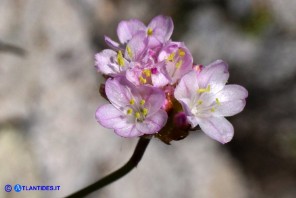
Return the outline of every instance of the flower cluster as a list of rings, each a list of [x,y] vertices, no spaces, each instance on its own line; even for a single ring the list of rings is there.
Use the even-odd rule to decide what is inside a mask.
[[[183,42],[172,41],[170,38],[174,27],[171,17],[157,16],[147,26],[140,21],[135,19],[120,22],[117,29],[118,36],[120,43],[113,41],[110,37],[105,37],[105,41],[111,49],[106,49],[96,54],[96,69],[106,77],[106,82],[102,85],[101,94],[111,102],[96,109],[96,120],[104,127],[112,129],[119,135],[123,137],[133,137],[153,134],[168,144],[172,140],[178,140],[187,136],[188,132],[198,126],[210,137],[222,143],[228,143],[233,138],[233,126],[223,117],[234,115],[242,111],[245,105],[245,99],[248,94],[246,89],[238,85],[226,85],[229,76],[227,64],[219,59],[207,66],[194,65],[192,55]]]

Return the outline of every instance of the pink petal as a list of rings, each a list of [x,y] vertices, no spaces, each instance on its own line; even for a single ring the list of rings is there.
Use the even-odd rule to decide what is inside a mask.
[[[155,48],[161,46],[164,42],[163,40],[162,42],[162,38],[160,41],[158,37],[151,35],[153,36],[149,36],[147,39],[148,39],[148,44],[147,44],[149,48]]]
[[[169,17],[163,16],[159,15],[161,16],[157,16],[152,19],[148,26],[149,29],[150,27],[153,31],[153,33],[152,35],[158,39],[156,40],[158,40],[163,43],[169,40],[172,34],[174,27],[172,19]]]
[[[228,69],[228,65],[224,62],[222,60],[218,60],[203,68],[205,69],[203,69],[201,72],[198,77],[198,83],[200,88],[205,88],[209,85],[210,85],[211,91],[212,93],[216,93],[222,89],[225,85],[229,77]]]
[[[168,72],[172,78],[172,84],[177,82],[180,78],[184,76],[184,75],[192,70],[193,59],[190,52],[186,49],[188,48],[180,48],[187,53],[186,54],[184,57],[185,58],[181,58],[182,64],[179,69],[176,68],[176,64],[167,64],[167,68]]]
[[[232,116],[241,112],[244,108],[246,104],[246,100],[236,100],[232,101],[224,102],[220,102],[221,104],[216,108],[215,115],[224,116]]]
[[[144,31],[145,33],[146,27],[141,21],[140,21],[136,19],[130,19],[132,20],[122,21],[118,24],[117,31],[118,36],[121,43],[126,43],[136,34],[140,31]]]
[[[202,130],[203,131],[210,137],[224,144],[225,143],[229,142],[233,137],[234,133],[234,129],[232,125],[228,120],[223,117],[209,117],[211,118],[207,118],[199,119],[199,125]]]
[[[119,50],[123,50],[120,46],[120,44],[116,42],[107,36],[104,36],[105,41],[108,46],[114,50],[118,51]]]
[[[172,84],[176,83],[181,77],[192,70],[193,59],[190,52],[182,42],[168,42],[164,48],[161,51],[158,56],[158,61],[163,61],[167,59],[170,55],[170,54],[175,53],[174,57],[175,61],[166,61],[165,67],[167,71],[167,72],[172,80],[171,83]],[[185,56],[179,56],[178,50],[180,49],[185,52]],[[176,67],[176,62],[178,62],[181,61],[181,64],[179,68]]]
[[[118,108],[124,107],[129,104],[130,100],[132,97],[130,90],[128,87],[133,85],[127,81],[124,77],[117,77],[113,79],[109,78],[106,82],[105,87],[105,91],[108,98],[111,103]]]
[[[132,83],[136,85],[140,85],[139,77],[142,75],[142,70],[137,68],[131,68],[133,69],[128,69],[126,72],[126,76],[127,80],[128,80]]]
[[[152,81],[152,84],[156,87],[162,87],[168,84],[169,82],[170,84],[170,81],[163,73],[159,72],[157,74],[153,74],[151,77]]]
[[[220,105],[218,105],[217,110],[215,114],[223,116],[232,116],[242,111],[244,108],[246,104],[245,98],[247,98],[248,94],[247,90],[243,87],[239,85],[226,85],[221,91],[216,94],[215,94],[214,98],[218,98],[220,103]]]
[[[192,128],[196,127],[199,123],[199,118],[198,118],[194,116],[187,116],[187,120],[190,124]],[[186,111],[185,114],[187,115],[189,114],[186,114]]]
[[[162,61],[164,60],[179,47],[180,42],[173,42],[171,41],[167,43],[162,49],[159,53],[158,56],[158,61]]]
[[[123,113],[110,104],[105,104],[97,109],[96,114],[96,120],[103,126],[107,128],[111,128],[113,129],[126,127],[128,125],[126,117]]]
[[[159,110],[159,111],[148,117],[141,123],[137,123],[136,128],[144,134],[154,134],[160,131],[162,127],[166,124],[168,116],[166,112],[163,110]]]
[[[127,137],[136,137],[144,135],[143,133],[136,128],[136,125],[129,125],[123,128],[117,129],[115,129],[115,133],[119,135],[120,136],[125,137],[129,138]]]
[[[239,85],[229,84],[231,85],[226,85],[221,91],[214,95],[217,99],[218,97],[220,102],[225,102],[230,101],[243,99],[247,98],[248,94],[248,91],[243,87]]]
[[[152,114],[153,114],[160,109],[163,105],[165,101],[165,95],[164,91],[158,88],[147,86],[141,86],[137,88],[139,89],[142,99],[146,100],[145,101],[145,105],[148,109],[149,111],[149,115]]]
[[[114,51],[109,49],[106,49],[101,52],[96,54],[95,57],[96,63],[95,61],[95,66],[99,72],[101,72],[104,74],[110,75],[119,73],[119,65],[113,61],[112,60],[118,54]]]
[[[142,60],[138,60],[142,57],[141,55],[146,51],[147,43],[147,38],[144,32],[140,32],[133,36],[133,38],[127,43],[127,47],[129,47],[132,53],[132,57],[129,57],[129,55],[128,50],[125,51],[125,57],[128,57],[132,60],[137,60],[141,61]]]
[[[182,77],[180,81],[175,90],[174,95],[177,100],[185,102],[187,106],[188,105],[189,107],[189,101],[191,101],[187,99],[191,99],[194,95],[196,95],[198,89],[197,76],[197,72],[194,70],[193,70]]]

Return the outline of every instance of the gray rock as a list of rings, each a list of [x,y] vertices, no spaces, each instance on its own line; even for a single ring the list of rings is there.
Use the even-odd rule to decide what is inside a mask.
[[[227,62],[235,63],[236,66],[240,67],[240,69],[247,70],[251,68],[245,68],[239,63],[250,64],[257,57],[258,49],[258,42],[252,38],[245,35],[241,32],[234,26],[231,24],[226,22],[221,10],[212,6],[204,6],[199,9],[195,10],[190,17],[190,23],[188,33],[184,37],[184,41],[192,52],[194,58],[196,63],[202,64],[206,65],[213,61],[217,59],[223,59]]]
[[[36,162],[31,149],[29,141],[23,136],[22,132],[11,126],[7,125],[0,128],[0,154],[1,168],[0,172],[1,176],[0,182],[1,186],[0,196],[3,197],[19,198],[24,197],[28,197],[37,198],[41,196],[41,192],[36,191],[15,193],[16,192],[4,192],[4,186],[8,184],[13,187],[17,184],[24,185],[33,185],[37,184],[41,185],[40,175],[39,174],[38,167],[36,166]]]
[[[175,142],[170,146],[166,145],[154,139],[147,149],[143,159],[138,166],[133,172],[117,182],[106,188],[108,197],[118,197],[119,192],[121,197],[126,198],[141,197],[145,198],[152,197],[170,197],[174,198],[181,197],[199,197],[204,198],[209,197],[213,198],[217,197],[230,197],[239,198],[248,197],[245,180],[236,164],[219,144],[211,140],[199,131],[192,134],[185,140],[179,142]]]
[[[284,0],[280,1],[274,0],[266,0],[266,1],[271,9],[272,9],[273,13],[275,19],[277,24],[284,29],[294,34],[296,33],[296,2],[293,0]]]

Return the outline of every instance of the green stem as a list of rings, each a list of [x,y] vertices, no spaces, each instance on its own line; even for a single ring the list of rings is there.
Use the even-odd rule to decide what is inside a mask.
[[[94,183],[70,195],[65,198],[80,198],[85,196],[95,191],[100,189],[109,184],[119,179],[128,173],[134,168],[136,167],[142,158],[143,155],[150,141],[150,138],[141,137],[138,142],[135,149],[133,154],[127,163],[119,169]]]

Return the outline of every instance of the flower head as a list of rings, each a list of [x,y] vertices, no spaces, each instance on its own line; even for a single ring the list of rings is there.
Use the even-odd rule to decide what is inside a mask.
[[[177,86],[174,94],[176,98],[181,104],[187,116],[188,121],[193,128],[199,125],[202,130],[210,137],[222,143],[227,143],[232,139],[234,131],[233,127],[230,122],[223,117],[234,115],[242,111],[246,103],[245,99],[248,95],[247,90],[241,86],[237,85],[225,85],[229,76],[227,65],[222,60],[218,60],[205,67],[199,74],[196,70],[194,70],[184,76]]]
[[[164,126],[167,120],[167,114],[161,107],[165,99],[165,95],[160,89],[146,86],[135,86],[123,77],[117,77],[113,79],[108,79],[105,86],[105,90],[107,97],[111,103],[101,106],[96,113],[96,119],[104,127],[113,129],[119,135],[125,137],[131,137],[140,136],[146,134],[155,134]]]
[[[246,89],[238,85],[225,85],[229,76],[227,64],[220,60],[216,61],[205,67],[199,64],[193,64],[193,59],[189,50],[183,42],[171,41],[171,37],[174,26],[171,17],[157,16],[146,26],[141,21],[134,19],[119,22],[117,31],[120,44],[105,35],[105,42],[112,49],[106,49],[96,54],[96,69],[108,78],[105,85],[101,86],[100,94],[111,103],[101,106],[96,113],[96,120],[105,127],[113,129],[119,135],[125,137],[132,137],[153,134],[164,142],[168,144],[173,140],[179,140],[185,138],[191,129],[199,125],[204,132],[214,139],[224,143],[229,142],[233,136],[233,126],[223,117],[235,115],[244,109],[247,93]]]

